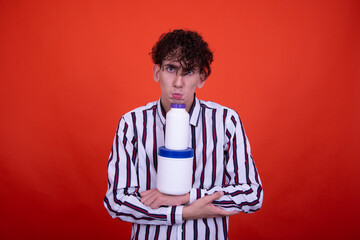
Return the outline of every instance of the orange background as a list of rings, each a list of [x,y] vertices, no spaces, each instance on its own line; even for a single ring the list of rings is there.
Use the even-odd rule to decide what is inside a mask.
[[[240,214],[230,219],[230,239],[359,239],[360,169],[359,163],[360,81],[360,2],[355,0],[304,1],[234,1],[195,0],[185,1],[49,1],[1,0],[0,5],[0,104],[1,108],[0,179],[0,239],[109,239],[129,239],[131,224],[111,219],[102,204],[107,185],[107,162],[118,121],[125,112],[159,98],[159,86],[152,80],[152,63],[148,54],[161,33],[177,28],[197,29],[211,45],[215,55],[212,74],[198,94],[201,99],[212,100],[236,109],[242,118],[264,186],[264,207],[255,214]]]

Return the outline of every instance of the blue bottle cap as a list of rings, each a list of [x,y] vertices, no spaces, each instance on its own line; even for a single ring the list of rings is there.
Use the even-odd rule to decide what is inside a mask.
[[[185,109],[186,108],[186,104],[180,104],[172,103],[171,106],[171,108],[184,108]]]
[[[189,158],[193,157],[194,153],[192,148],[188,148],[184,150],[171,150],[164,147],[160,147],[159,150],[158,155],[163,157],[172,158]]]

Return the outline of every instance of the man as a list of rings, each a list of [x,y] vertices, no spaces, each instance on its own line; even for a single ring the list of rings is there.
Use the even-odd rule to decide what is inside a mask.
[[[242,212],[250,213],[261,208],[263,196],[261,182],[254,162],[250,153],[250,146],[238,114],[233,110],[215,103],[202,101],[196,98],[195,90],[204,86],[206,80],[211,72],[210,66],[213,60],[213,55],[207,44],[198,33],[191,31],[175,30],[161,36],[153,48],[151,53],[154,64],[153,71],[153,77],[155,81],[160,83],[161,93],[159,101],[149,103],[126,114],[120,120],[109,159],[108,168],[108,189],[104,200],[104,204],[111,216],[133,223],[131,239],[228,239],[228,226],[229,216]],[[179,196],[172,196],[161,193],[156,188],[157,154],[158,148],[164,145],[165,114],[170,110],[171,103],[179,103],[186,104],[186,109],[190,115],[190,133],[189,145],[194,151],[192,188],[189,193]]]

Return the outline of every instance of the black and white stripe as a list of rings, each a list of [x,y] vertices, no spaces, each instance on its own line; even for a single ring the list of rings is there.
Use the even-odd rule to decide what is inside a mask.
[[[133,222],[132,239],[228,239],[228,217],[192,220],[183,221],[181,216],[183,206],[163,207],[152,209],[140,203],[140,192],[156,187],[157,157],[158,147],[164,145],[165,114],[159,100],[136,109],[124,115],[120,121],[114,140],[108,163],[108,189],[103,203],[111,216],[126,221]],[[243,211],[247,213],[256,211],[261,207],[263,195],[261,181],[254,162],[250,152],[250,146],[238,114],[233,110],[212,102],[199,101],[196,97],[190,111],[189,147],[194,148],[193,175],[192,181],[193,187],[190,193],[190,203],[206,195],[219,191],[224,191],[224,196],[213,203],[227,210]]]

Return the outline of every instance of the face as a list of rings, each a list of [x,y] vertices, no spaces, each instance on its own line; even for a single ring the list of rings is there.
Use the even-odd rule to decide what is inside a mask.
[[[155,82],[160,82],[161,92],[161,101],[166,112],[169,112],[171,103],[186,104],[186,110],[189,111],[194,99],[194,95],[196,88],[201,88],[205,83],[205,74],[199,72],[199,69],[196,68],[185,72],[181,66],[179,62],[172,60],[164,60],[161,66],[159,65],[154,65],[153,70],[153,74]]]

